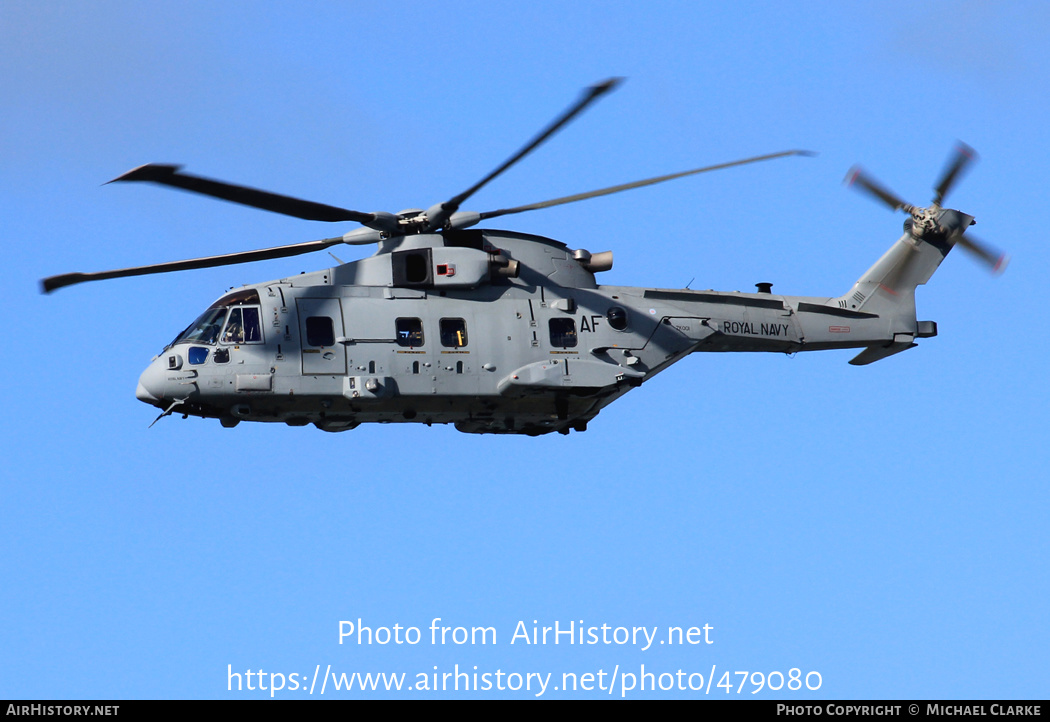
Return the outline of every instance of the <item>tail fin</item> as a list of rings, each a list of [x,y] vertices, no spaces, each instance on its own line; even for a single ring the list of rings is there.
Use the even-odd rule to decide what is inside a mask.
[[[936,323],[928,321],[920,322],[916,318],[915,289],[928,281],[952,248],[944,234],[939,233],[917,238],[906,224],[906,232],[853,286],[846,294],[828,303],[841,308],[860,312],[876,314],[887,321],[888,342],[867,347],[849,362],[854,365],[865,365],[914,347],[914,339],[936,336]],[[962,223],[969,224],[971,217],[958,214]]]
[[[831,302],[841,308],[872,313],[894,320],[893,327],[903,332],[915,331],[916,313],[914,296],[917,286],[926,284],[952,247],[946,242],[933,242],[916,238],[910,233],[906,233],[859,279],[847,293]]]
[[[964,170],[976,157],[973,149],[960,142],[951,160],[935,186],[935,195],[929,208],[920,208],[907,203],[856,167],[847,177],[847,183],[869,194],[895,211],[902,210],[911,217],[905,222],[905,233],[854,285],[844,296],[827,301],[829,306],[837,304],[840,309],[873,314],[886,323],[887,341],[869,346],[849,363],[863,365],[913,347],[915,338],[937,335],[934,322],[917,322],[914,296],[916,287],[926,283],[954,245],[960,244],[998,272],[1003,268],[1006,256],[998,256],[982,243],[964,236],[966,229],[975,223],[973,217],[959,211],[942,207],[945,196]]]

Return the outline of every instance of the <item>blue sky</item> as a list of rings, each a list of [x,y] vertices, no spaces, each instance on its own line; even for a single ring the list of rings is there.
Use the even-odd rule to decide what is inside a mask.
[[[1045,79],[1050,71],[1050,10],[1039,2],[703,3],[7,2],[0,4],[0,206],[9,274],[0,496],[0,698],[257,698],[270,692],[228,690],[228,671],[285,675],[284,698],[319,698],[300,681],[321,672],[453,673],[552,674],[544,698],[608,697],[608,690],[555,690],[565,673],[702,674],[714,697],[727,670],[737,698],[738,672],[820,672],[821,689],[757,693],[784,698],[1045,698],[1048,661],[1047,333],[1036,295],[1048,277],[1043,225],[1050,144]],[[1014,258],[998,279],[956,252],[918,296],[920,318],[938,321],[940,334],[905,354],[857,369],[847,353],[692,356],[606,409],[584,433],[533,439],[479,437],[415,425],[361,427],[348,433],[170,418],[147,430],[156,413],[133,397],[137,377],[156,352],[228,287],[330,266],[327,254],[178,274],[92,283],[41,296],[39,278],[279,245],[330,236],[332,228],[150,186],[100,185],[142,162],[184,162],[188,171],[364,211],[427,207],[472,185],[574,100],[582,88],[613,75],[628,80],[534,154],[471,199],[472,210],[502,208],[762,153],[801,147],[819,152],[500,220],[499,225],[617,254],[605,284],[749,291],[760,280],[787,294],[840,295],[899,236],[902,219],[841,185],[847,169],[857,161],[910,202],[924,204],[956,138],[982,155],[948,201],[978,219],[975,232]],[[510,644],[519,621],[540,626],[711,627],[712,645]],[[361,619],[367,627],[419,627],[420,644],[339,644],[339,621]],[[537,690],[334,692],[330,683],[324,697],[532,697]],[[451,627],[493,627],[496,644],[430,644],[432,619]],[[627,697],[706,697],[704,692],[656,689]],[[370,251],[342,248],[344,261]]]

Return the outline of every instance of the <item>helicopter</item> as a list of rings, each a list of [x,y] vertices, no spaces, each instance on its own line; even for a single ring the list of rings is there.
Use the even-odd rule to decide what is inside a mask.
[[[612,268],[613,253],[573,249],[558,240],[519,232],[473,228],[488,219],[575,202],[716,170],[808,153],[791,149],[520,206],[484,212],[460,210],[470,197],[552,136],[622,80],[614,78],[586,89],[578,100],[510,158],[467,190],[427,209],[409,209],[396,213],[355,211],[184,173],[178,165],[146,164],[110,182],[151,182],[306,220],[361,224],[342,236],[258,250],[93,273],[69,273],[42,280],[44,293],[82,282],[211,267],[301,255],[339,245],[378,244],[373,256],[319,271],[236,288],[215,301],[152,360],[139,379],[135,396],[162,411],[153,423],[173,413],[218,419],[223,428],[247,421],[310,425],[329,432],[346,431],[366,422],[452,424],[461,432],[529,435],[580,432],[609,404],[693,352],[794,352],[860,348],[850,364],[866,365],[917,346],[916,340],[937,336],[936,322],[917,320],[914,294],[957,244],[995,271],[1003,270],[1007,258],[965,233],[974,217],[942,206],[943,199],[976,155],[961,143],[937,183],[930,207],[911,206],[856,167],[847,182],[895,210],[907,213],[903,235],[843,294],[832,298],[773,295],[771,283],[758,283],[754,293],[600,285],[595,275]]]

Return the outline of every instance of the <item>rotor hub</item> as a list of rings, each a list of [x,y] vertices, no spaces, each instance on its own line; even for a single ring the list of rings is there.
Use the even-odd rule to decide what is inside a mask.
[[[921,208],[911,207],[909,211],[912,222],[910,231],[914,236],[919,237],[935,234],[943,234],[946,230],[939,224],[940,210],[934,206],[927,208]]]

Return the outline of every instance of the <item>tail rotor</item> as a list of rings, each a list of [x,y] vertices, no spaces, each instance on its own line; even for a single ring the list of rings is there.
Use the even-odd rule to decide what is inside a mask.
[[[925,240],[933,243],[944,242],[950,246],[959,245],[995,273],[1001,273],[1008,263],[1008,257],[987,244],[966,233],[968,227],[975,223],[972,217],[957,211],[942,208],[945,198],[965,172],[977,158],[975,151],[965,143],[959,142],[934,188],[934,196],[928,208],[917,207],[907,203],[882,185],[858,166],[852,168],[846,178],[846,184],[867,194],[894,211],[901,210],[912,216],[906,227],[916,240]]]

